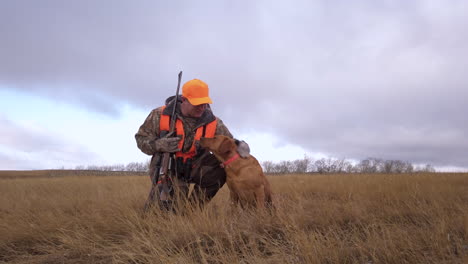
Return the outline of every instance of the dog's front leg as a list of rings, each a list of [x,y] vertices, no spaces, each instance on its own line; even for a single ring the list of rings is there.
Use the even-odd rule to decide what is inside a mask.
[[[237,206],[238,203],[239,205],[239,198],[238,194],[234,193],[236,192],[230,191],[230,203],[232,207]]]
[[[260,187],[255,190],[255,194],[256,206],[258,208],[265,208],[265,194],[264,187],[262,184]]]
[[[238,206],[240,203],[239,196],[235,193],[232,191],[230,191],[230,196],[229,209],[228,209],[230,214],[232,215],[236,214],[237,210],[238,210]]]

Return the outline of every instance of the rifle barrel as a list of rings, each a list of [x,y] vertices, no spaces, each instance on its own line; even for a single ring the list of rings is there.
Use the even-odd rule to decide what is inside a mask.
[[[162,158],[161,167],[159,173],[155,170],[155,174],[152,178],[152,187],[150,191],[149,196],[146,202],[144,207],[144,211],[146,211],[150,208],[152,203],[153,203],[155,194],[157,190],[157,184],[158,178],[160,178],[162,186],[162,191],[159,197],[161,201],[168,201],[169,197],[169,189],[167,181],[169,167],[170,161],[170,153],[164,153]],[[178,81],[175,98],[174,106],[172,112],[171,118],[170,129],[169,134],[175,131],[176,118],[175,114],[176,114],[177,105],[178,101],[180,86],[182,75],[182,71],[180,71],[178,75]]]

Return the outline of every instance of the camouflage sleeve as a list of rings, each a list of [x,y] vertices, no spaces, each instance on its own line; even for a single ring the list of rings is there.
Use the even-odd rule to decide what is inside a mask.
[[[233,138],[233,136],[230,132],[228,128],[226,127],[221,119],[217,118],[217,125],[215,135],[222,135],[227,136],[231,138]]]
[[[155,145],[155,140],[159,138],[159,124],[161,113],[161,107],[156,109],[152,110],[144,122],[140,127],[138,131],[135,135],[136,142],[139,149],[146,154],[151,155],[156,154]]]

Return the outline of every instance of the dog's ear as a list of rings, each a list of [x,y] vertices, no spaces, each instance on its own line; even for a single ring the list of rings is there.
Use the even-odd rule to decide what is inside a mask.
[[[226,153],[235,148],[235,145],[233,141],[228,138],[225,138],[221,143],[219,147],[219,152],[222,154]]]
[[[236,140],[237,150],[237,151],[242,158],[248,158],[250,155],[250,150],[249,146],[246,142],[242,140],[243,141]]]

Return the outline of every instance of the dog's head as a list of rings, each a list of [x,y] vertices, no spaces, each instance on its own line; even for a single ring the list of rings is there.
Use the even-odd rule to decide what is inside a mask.
[[[218,135],[212,138],[200,138],[200,146],[205,148],[212,152],[216,155],[222,157],[229,156],[233,152],[238,152],[241,157],[245,158],[249,156],[250,150],[248,144],[242,141],[235,140],[226,136]]]
[[[233,139],[230,138],[226,136],[218,135],[212,138],[201,138],[200,141],[200,146],[214,153],[215,155],[223,157],[234,151],[236,151],[236,145]]]

